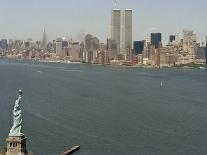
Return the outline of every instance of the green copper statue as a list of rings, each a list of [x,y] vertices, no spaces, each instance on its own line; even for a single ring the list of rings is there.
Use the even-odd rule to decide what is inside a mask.
[[[22,92],[20,89],[18,92],[19,93],[18,98],[15,102],[15,105],[13,111],[13,125],[10,131],[9,136],[21,136],[24,134],[22,133],[21,132],[22,116],[21,111],[22,113],[22,111],[20,107],[20,104],[22,100],[21,98]]]

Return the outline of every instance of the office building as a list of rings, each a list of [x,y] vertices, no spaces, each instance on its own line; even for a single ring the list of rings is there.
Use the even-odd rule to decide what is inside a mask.
[[[137,54],[142,54],[144,50],[145,41],[134,41],[134,54],[139,55]]]
[[[8,48],[7,39],[1,39],[0,44],[0,48],[3,49],[7,49]]]
[[[111,21],[111,39],[115,41],[117,46],[117,52],[120,52],[120,48],[121,34],[121,10],[112,10]]]
[[[162,34],[160,33],[151,33],[151,45],[155,46],[156,50],[162,42]]]
[[[176,40],[176,36],[174,35],[170,35],[169,38],[169,43],[171,43]]]
[[[45,28],[44,30],[41,44],[41,48],[42,50],[46,50],[47,48],[47,44],[46,35]]]
[[[122,29],[121,36],[121,48],[123,52],[126,52],[127,49],[131,49],[132,47],[132,10],[130,9],[126,9],[128,10],[124,10],[122,13],[122,20],[121,24],[122,22],[121,29]]]
[[[55,46],[56,54],[56,55],[61,56],[63,53],[62,41],[57,40],[56,43],[56,48]]]
[[[91,51],[98,50],[100,49],[100,45],[99,40],[98,38],[93,36],[89,34],[88,33],[85,37],[85,48],[87,51]]]

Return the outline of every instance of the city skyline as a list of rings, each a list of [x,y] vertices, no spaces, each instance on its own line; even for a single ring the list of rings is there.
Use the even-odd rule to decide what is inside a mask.
[[[93,0],[81,1],[82,0],[74,1],[68,1],[64,0],[60,2],[55,1],[52,2],[48,0],[42,1],[39,0],[35,1],[22,0],[21,2],[17,1],[15,2],[5,1],[1,2],[0,11],[3,20],[2,20],[0,32],[0,38],[25,39],[31,37],[35,40],[41,40],[43,29],[46,29],[48,40],[54,39],[58,37],[74,38],[74,40],[82,40],[86,34],[91,33],[89,34],[95,35],[100,38],[101,42],[106,42],[106,38],[110,37],[110,18],[111,10],[115,8],[120,9],[133,9],[133,40],[142,40],[146,38],[147,33],[154,32],[161,32],[163,35],[163,39],[164,43],[167,43],[169,35],[174,34],[176,35],[181,33],[183,29],[193,29],[197,34],[199,41],[205,41],[207,23],[201,17],[207,12],[204,8],[207,2],[203,0],[200,0],[196,3],[191,3],[185,0],[181,2],[177,0],[172,2],[167,0],[167,1],[156,0],[152,1],[136,1],[132,0],[127,2],[123,0],[119,1],[117,6],[114,6],[114,0],[98,1]]]

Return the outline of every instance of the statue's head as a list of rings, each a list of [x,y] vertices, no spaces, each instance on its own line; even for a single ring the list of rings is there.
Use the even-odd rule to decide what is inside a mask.
[[[22,90],[20,88],[18,91],[19,95],[22,95]]]

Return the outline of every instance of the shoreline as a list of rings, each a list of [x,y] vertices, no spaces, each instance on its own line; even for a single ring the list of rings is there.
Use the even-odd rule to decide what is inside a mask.
[[[183,65],[185,64],[174,66],[162,66],[160,67],[148,65],[138,64],[133,65],[133,64],[115,64],[108,63],[106,64],[98,64],[94,63],[80,62],[74,62],[63,60],[48,60],[34,59],[12,58],[4,57],[0,57],[0,61],[1,59],[6,60],[24,61],[37,62],[46,63],[63,64],[84,64],[96,66],[109,66],[116,67],[133,68],[138,68],[155,69],[174,69],[172,68],[181,69],[194,69],[207,70],[207,64],[191,64]]]

